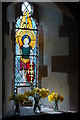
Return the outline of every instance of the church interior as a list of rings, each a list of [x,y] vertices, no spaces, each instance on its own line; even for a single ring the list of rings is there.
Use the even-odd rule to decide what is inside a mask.
[[[0,98],[0,101],[2,101],[2,120],[6,120],[7,116],[10,117],[14,116],[25,117],[25,120],[29,116],[33,116],[37,115],[41,116],[46,115],[53,115],[59,116],[59,114],[71,113],[75,114],[79,112],[79,12],[78,7],[79,9],[79,3],[51,2],[30,2],[24,1],[26,2],[4,2],[0,3],[0,6],[2,6],[2,43],[0,40],[0,52],[2,48],[2,52],[2,65],[2,91],[2,98]],[[54,109],[54,103],[57,103],[50,95],[54,94],[59,94],[58,99],[62,95],[60,100],[58,102],[58,111]],[[19,114],[14,115],[14,111],[16,108],[18,103],[19,110]],[[21,101],[15,103],[15,96],[19,96]],[[13,95],[14,100],[10,99],[11,95]],[[28,97],[24,98],[23,93]],[[38,104],[39,101],[40,107]],[[45,94],[42,96],[40,95]],[[0,64],[1,67],[1,61]],[[0,27],[1,29],[1,24]],[[33,111],[34,108],[34,113]]]

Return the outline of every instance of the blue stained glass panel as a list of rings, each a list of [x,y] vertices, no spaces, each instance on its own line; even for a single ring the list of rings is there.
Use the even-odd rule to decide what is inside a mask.
[[[16,55],[20,55],[20,48],[19,44],[16,44],[15,47],[15,51]]]
[[[19,18],[16,23],[16,28],[19,28],[21,20]]]
[[[20,67],[21,69],[21,59],[22,61],[22,65],[24,62],[26,66],[27,64],[27,63],[25,59],[23,61],[22,56],[23,52],[20,48],[22,38],[23,34],[29,34],[29,32],[28,32],[29,30],[27,32],[27,29],[26,30],[26,32],[24,28],[26,28],[27,28],[28,25],[27,22],[29,19],[27,19],[27,12],[26,12],[26,16],[24,21],[23,16],[18,17],[16,20],[15,28],[16,26],[15,33],[15,89],[16,91],[16,87],[19,86],[29,86],[28,80],[26,79],[28,79],[26,75],[27,75],[27,70],[29,69],[25,69],[25,71],[23,66],[21,71]],[[33,56],[33,62],[35,65],[34,70],[35,76],[33,84],[36,85],[38,73],[38,68],[37,70],[38,65],[37,64],[38,60],[37,55],[38,57],[38,49],[37,45],[38,46],[37,42],[38,32],[35,30],[33,30],[33,32],[30,31],[30,33],[31,37],[34,38],[34,39],[32,39],[33,41],[35,38],[34,36],[36,36],[36,43],[37,44],[34,44],[35,42],[32,42],[33,48],[32,46],[33,50],[33,55],[30,55],[29,53],[30,62]],[[22,10],[23,14],[25,10],[26,11],[28,10],[28,12],[31,12],[32,8],[29,3],[28,5],[27,2],[22,3],[24,4],[22,9],[23,11]],[[30,18],[31,20],[29,25],[30,25],[29,27],[33,29],[37,29],[37,26],[35,21],[31,16]],[[16,44],[16,41],[18,41],[18,44]],[[18,36],[16,40],[16,38],[17,34]],[[23,42],[22,47],[24,44]],[[26,6],[27,5],[29,6]],[[30,13],[29,14],[30,16]],[[25,25],[26,23],[26,26]]]

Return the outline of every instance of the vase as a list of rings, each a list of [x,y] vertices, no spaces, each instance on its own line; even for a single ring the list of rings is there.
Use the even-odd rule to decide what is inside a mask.
[[[40,97],[38,94],[34,96],[34,101],[33,112],[36,112],[34,113],[39,112],[41,111],[41,107],[39,103]]]
[[[53,109],[54,107],[54,111],[58,111],[59,110],[58,107],[58,101],[55,101],[54,105]]]
[[[14,113],[14,115],[19,116],[20,114],[20,112],[19,103],[16,103]]]

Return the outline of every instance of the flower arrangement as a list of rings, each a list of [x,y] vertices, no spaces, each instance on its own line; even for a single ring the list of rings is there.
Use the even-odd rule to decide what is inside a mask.
[[[54,101],[58,102],[60,100],[61,103],[64,99],[65,98],[61,95],[57,93],[53,92],[48,96],[49,103],[50,102]]]
[[[48,97],[48,96],[50,92],[50,90],[49,89],[41,88],[41,89],[37,87],[32,90],[30,91],[31,90],[26,91],[28,92],[24,91],[24,95],[25,97],[28,96],[26,97],[32,96],[33,98],[35,94],[39,94],[41,98],[43,98]]]
[[[37,87],[35,88],[30,89],[32,90],[24,91],[24,94],[20,94],[14,95],[12,92],[8,100],[11,101],[9,100],[14,100],[14,101],[16,104],[16,109],[18,105],[19,108],[19,103],[23,103],[29,101],[29,97],[32,96],[30,97],[34,97],[35,104],[34,105],[33,111],[34,111],[35,113],[37,106],[40,112],[41,108],[39,104],[39,100],[42,98],[44,98],[48,97],[48,96],[50,92],[50,90],[49,89],[41,88],[41,89]],[[14,110],[16,111],[20,110],[18,109],[19,110]]]
[[[22,103],[28,101],[28,97],[24,94],[20,94],[14,95],[12,92],[8,99],[9,101],[14,100],[15,103]]]
[[[48,96],[50,92],[50,90],[49,89],[41,88],[41,89],[37,87],[38,88],[34,88],[34,90],[35,94],[39,94],[41,98],[43,98],[48,97]]]
[[[58,101],[62,102],[64,99],[65,98],[61,95],[57,93],[53,92],[50,94],[49,94],[48,98],[49,102],[50,102],[54,101],[55,103],[54,107],[54,111],[57,111],[58,109]]]
[[[30,90],[26,91],[28,92],[24,91],[24,95],[28,97],[31,96],[33,97],[34,95],[34,91],[33,90],[29,91]]]
[[[34,88],[34,101],[35,99],[34,109],[33,109],[35,113],[37,107],[38,108],[40,112],[41,108],[39,104],[39,100],[42,98],[48,97],[48,96],[50,92],[50,90],[49,89],[41,88],[41,89],[37,87],[38,88]]]
[[[34,88],[34,89],[30,91],[31,90],[25,91],[24,90],[24,94],[20,94],[14,95],[12,92],[8,99],[9,101],[14,100],[15,103],[19,102],[17,103],[22,103],[28,101],[29,99],[28,100],[29,96],[35,97],[34,96],[34,94],[39,94],[41,98],[43,98],[47,97],[50,92],[50,90],[49,89],[41,88],[41,89],[37,87],[38,88]]]
[[[14,115],[19,115],[20,114],[19,103],[21,103],[29,101],[28,97],[24,94],[20,94],[14,95],[12,92],[8,99],[9,101],[14,100],[14,102],[16,106],[15,110],[14,111]]]

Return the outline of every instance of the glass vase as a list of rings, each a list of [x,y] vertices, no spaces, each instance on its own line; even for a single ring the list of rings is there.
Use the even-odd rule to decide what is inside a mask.
[[[20,112],[19,103],[16,103],[15,106],[14,115],[19,116],[20,114]]]
[[[39,103],[40,97],[39,93],[38,95],[37,93],[34,97],[34,101],[33,112],[36,112],[34,113],[39,112],[41,111],[41,107]]]
[[[54,105],[53,109],[54,107],[54,111],[58,111],[59,110],[58,107],[58,101],[55,101]]]

